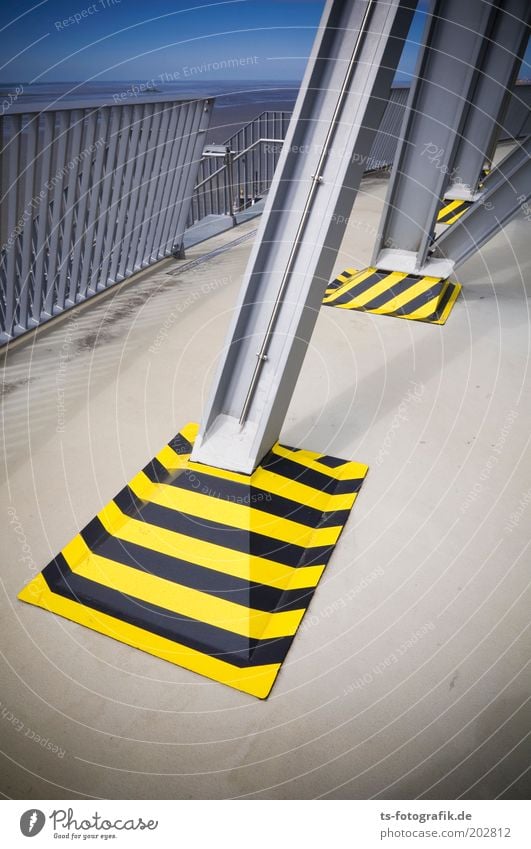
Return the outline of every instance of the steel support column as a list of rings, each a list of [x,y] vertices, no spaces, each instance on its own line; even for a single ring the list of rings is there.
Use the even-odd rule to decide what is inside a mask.
[[[389,97],[391,84],[416,3],[409,0],[329,0],[324,12],[250,260],[221,363],[191,459],[249,475],[278,438],[363,172],[375,132]]]
[[[457,268],[478,250],[523,208],[531,196],[531,135],[523,143],[515,148],[486,179],[481,198],[477,201],[451,226],[435,241],[434,256],[450,262],[453,268]],[[531,212],[528,208],[525,215],[531,216]]]
[[[386,201],[386,208],[382,219],[381,232],[377,238],[372,265],[380,269],[441,277],[448,276],[443,262],[434,266],[426,261],[441,198],[444,194],[450,161],[463,124],[476,67],[498,4],[487,3],[482,0],[436,0],[433,13],[429,16],[422,49],[409,97]]]
[[[468,105],[467,113],[449,169],[449,184],[445,194],[446,199],[475,200],[484,164],[494,146],[505,115],[509,100],[507,94],[511,95],[529,38],[529,22],[531,18],[531,6],[528,0],[506,0],[496,14],[482,52],[472,93]]]

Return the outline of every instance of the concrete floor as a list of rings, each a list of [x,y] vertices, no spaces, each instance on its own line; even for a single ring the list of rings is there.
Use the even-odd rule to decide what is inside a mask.
[[[17,591],[188,421],[198,420],[252,242],[253,221],[189,250],[186,263],[238,238],[239,243],[192,268],[170,260],[14,349],[5,358],[3,432],[6,450],[2,574],[2,686],[0,720],[3,794],[17,798],[462,798],[524,797],[529,789],[525,736],[529,729],[529,635],[529,526],[531,495],[528,450],[531,401],[529,365],[530,224],[521,216],[460,271],[464,290],[445,328],[323,308],[282,434],[283,442],[369,463],[372,469],[268,702],[260,702],[16,600]],[[367,264],[386,184],[381,178],[364,182],[335,269]]]

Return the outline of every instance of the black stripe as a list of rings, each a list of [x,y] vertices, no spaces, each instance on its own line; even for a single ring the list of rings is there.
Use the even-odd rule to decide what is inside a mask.
[[[318,528],[329,528],[333,527],[344,526],[346,523],[350,514],[350,509],[344,509],[346,510],[329,511],[322,513],[322,521],[319,523]],[[359,490],[363,481],[361,479],[356,492]]]
[[[187,440],[181,433],[177,433],[173,438],[168,444],[177,454],[181,455],[186,454],[190,454],[192,450],[192,443]]]
[[[334,300],[333,304],[351,303],[352,299],[362,294],[363,294],[390,273],[386,272],[376,271],[369,277],[359,283],[356,284],[346,292],[341,294]]]
[[[175,486],[186,491],[200,493],[234,503],[246,505],[267,514],[297,522],[310,528],[327,527],[343,524],[348,520],[349,510],[329,511],[322,511],[256,487],[189,469],[183,469],[178,475],[170,475],[167,471],[164,477],[149,465],[144,468],[144,473],[152,482]],[[358,491],[362,481],[352,483],[352,491]]]
[[[398,309],[393,311],[393,315],[397,316],[404,315],[408,315],[412,313],[416,310],[424,306],[433,298],[441,295],[445,285],[445,281],[441,281],[439,284],[419,295]],[[429,316],[426,320],[429,320],[433,316]]]
[[[356,275],[348,275],[345,271],[343,274],[349,278],[347,280],[343,281],[338,278],[336,278],[329,282],[327,289],[327,291],[334,290],[334,291],[344,285],[352,279]]]
[[[306,608],[315,589],[281,591],[282,590],[235,577],[173,557],[109,535],[99,521],[95,519],[92,524],[92,532],[82,531],[81,535],[93,553],[138,570],[246,607],[267,612],[287,611]],[[95,527],[94,522],[99,522],[99,528]]]
[[[178,470],[172,474],[154,457],[142,470],[151,481],[155,483],[167,483],[178,474],[182,470]]]
[[[437,218],[438,223],[445,223],[445,222],[461,212],[465,212],[468,205],[468,203],[464,200],[459,203],[459,205],[450,210],[445,212],[442,216]],[[452,205],[450,204],[442,206],[441,211],[446,208],[446,206]]]
[[[420,282],[423,277],[408,275],[407,277],[398,282],[381,294],[363,306],[362,309],[368,311],[382,307],[392,299],[405,292],[412,287]],[[419,307],[439,293],[442,287],[442,283],[435,283],[432,288],[427,290],[416,297],[414,301],[420,301]],[[393,312],[400,314],[404,311],[411,312],[410,303],[406,307],[400,308]]]
[[[323,493],[332,494],[348,494],[358,491],[361,484],[360,479],[339,480],[321,472],[316,471],[294,461],[276,454],[273,448],[266,456],[260,465],[265,469],[285,477],[292,481],[309,486]]]
[[[282,663],[292,641],[292,636],[269,640],[251,639],[188,617],[175,614],[160,607],[138,600],[73,573],[69,569],[62,555],[58,555],[42,572],[50,590],[61,596],[78,602],[85,606],[117,618],[125,622],[203,653],[243,668],[269,663]]]
[[[454,283],[448,283],[447,287],[443,293],[436,310],[430,317],[430,320],[435,321],[439,320],[442,316],[443,312],[456,288]]]
[[[345,460],[332,456],[324,455],[320,457],[318,462],[330,468],[337,468],[344,464]]]
[[[127,485],[113,500],[122,512],[141,521],[206,542],[215,544],[231,550],[272,560],[278,563],[296,568],[309,551],[313,564],[325,563],[330,555],[328,546],[317,546],[309,548],[275,539],[252,531],[236,528],[213,521],[193,516],[180,511],[143,501],[136,496]]]

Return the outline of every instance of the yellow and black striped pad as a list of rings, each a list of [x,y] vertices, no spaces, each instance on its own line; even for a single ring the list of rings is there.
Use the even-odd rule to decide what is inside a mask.
[[[421,277],[399,272],[382,271],[371,267],[360,271],[353,269],[347,269],[328,285],[323,301],[323,305],[350,310],[354,310],[437,324],[445,323],[461,289],[460,284],[439,278],[431,277]]]
[[[443,206],[439,211],[436,220],[438,224],[450,225],[457,221],[460,217],[471,205],[471,201],[463,200],[454,200],[447,202],[443,200]]]
[[[21,591],[19,598],[156,656],[260,698],[267,697],[345,523],[367,471],[367,466],[276,444],[251,476],[230,472],[190,461],[190,452],[199,427],[190,423],[68,544],[52,562]]]

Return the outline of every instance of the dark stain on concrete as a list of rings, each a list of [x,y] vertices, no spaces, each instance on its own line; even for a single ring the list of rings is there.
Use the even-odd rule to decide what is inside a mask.
[[[25,377],[17,381],[7,382],[3,382],[0,387],[0,394],[2,397],[6,397],[18,389],[26,385],[30,382],[30,377]]]

